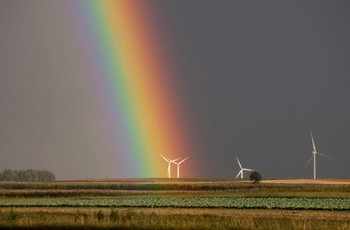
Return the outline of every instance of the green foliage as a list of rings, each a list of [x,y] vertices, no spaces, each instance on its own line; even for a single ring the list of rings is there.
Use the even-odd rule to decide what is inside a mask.
[[[138,197],[131,197],[127,198],[98,198],[92,199],[88,198],[74,199],[49,199],[17,200],[0,200],[0,207],[104,207],[108,208],[117,207],[140,208],[223,208],[246,209],[283,209],[292,210],[296,209],[301,210],[350,210],[350,199],[346,199],[326,198],[322,199],[314,198],[262,198],[218,197]],[[103,221],[104,217],[103,212],[99,212],[95,215],[98,220]],[[128,219],[132,216],[132,213],[126,211],[125,218]]]
[[[98,222],[102,222],[104,219],[104,212],[103,214],[102,210],[99,210],[97,214],[96,213],[96,217],[98,221]]]
[[[126,212],[126,215],[125,216],[127,220],[131,220],[133,215],[134,215],[134,212],[130,209],[129,208]]]
[[[115,222],[119,220],[119,215],[118,211],[117,211],[113,209],[112,209],[109,217],[110,219],[110,221]]]
[[[255,184],[261,183],[259,182],[263,179],[262,178],[261,174],[257,171],[253,171],[250,175],[250,177],[249,175],[251,182],[252,180],[254,185]]]
[[[12,222],[11,223],[16,221],[19,215],[18,216],[18,212],[17,214],[12,208],[11,210],[8,214],[7,219],[8,222]]]
[[[55,176],[53,173],[46,170],[35,170],[31,169],[25,170],[13,170],[7,169],[0,173],[0,181],[30,181],[35,182],[40,181],[42,182],[53,181],[55,180]]]

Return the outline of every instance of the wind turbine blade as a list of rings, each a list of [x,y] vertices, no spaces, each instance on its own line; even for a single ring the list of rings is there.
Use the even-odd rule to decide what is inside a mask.
[[[170,160],[171,164],[172,163],[178,164],[176,161],[182,158],[176,158],[178,159]]]
[[[309,163],[310,163],[314,156],[313,154],[310,159],[309,159],[305,165],[305,169]]]
[[[168,162],[170,161],[166,158],[161,154],[160,154],[163,159]]]
[[[319,153],[318,151],[317,155],[318,154],[329,159],[333,159],[333,158],[325,154]]]
[[[244,168],[241,170],[248,171],[254,171],[256,170],[245,168]]]
[[[189,157],[186,157],[186,158],[177,163],[178,164],[180,164],[187,160]]]
[[[311,138],[312,140],[313,149],[316,153],[316,150],[317,152],[316,147],[313,136],[311,129],[310,131]]]
[[[242,166],[237,156],[236,158],[238,163],[241,169],[242,169]]]

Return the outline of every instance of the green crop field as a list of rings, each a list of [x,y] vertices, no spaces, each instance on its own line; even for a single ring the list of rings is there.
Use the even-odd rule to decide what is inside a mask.
[[[37,199],[5,200],[0,200],[0,207],[109,207],[113,208],[118,207],[141,208],[224,208],[247,209],[268,209],[307,210],[339,210],[350,211],[350,199],[318,198],[259,198],[219,197],[146,197],[136,198],[138,197],[128,198],[101,198],[57,199]]]
[[[131,180],[79,181],[43,182],[38,183],[22,182],[0,182],[0,228],[25,229],[72,229],[168,229],[350,229],[350,184],[348,180],[338,181],[286,181],[266,181],[255,186],[248,181],[237,180],[194,180],[148,179],[135,179]]]

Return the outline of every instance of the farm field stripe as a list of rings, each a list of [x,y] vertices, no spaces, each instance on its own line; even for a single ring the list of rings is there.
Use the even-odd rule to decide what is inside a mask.
[[[218,197],[192,197],[172,198],[157,197],[153,198],[116,198],[86,199],[45,199],[23,200],[6,200],[0,201],[0,207],[132,207],[155,208],[222,208],[245,209],[275,209],[298,210],[350,210],[350,199],[326,199],[304,198],[240,198]]]

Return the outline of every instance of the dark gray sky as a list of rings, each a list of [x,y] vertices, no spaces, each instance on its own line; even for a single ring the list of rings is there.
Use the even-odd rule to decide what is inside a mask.
[[[188,116],[192,118],[201,159],[197,159],[201,167],[197,177],[233,177],[239,172],[234,157],[238,155],[244,165],[259,170],[264,177],[280,177],[295,178],[312,176],[312,166],[304,167],[312,152],[309,130],[313,130],[319,151],[332,156],[333,160],[318,158],[318,176],[323,178],[338,177],[349,177],[349,163],[350,73],[350,1],[191,1],[149,1],[167,43],[167,50],[179,81],[179,86],[187,103]],[[0,15],[0,170],[7,168],[19,169],[26,168],[47,169],[53,171],[60,179],[116,177],[110,153],[106,146],[109,141],[101,137],[106,125],[95,109],[98,103],[93,85],[85,80],[87,74],[79,53],[79,46],[74,27],[66,7],[59,1],[0,0]]]

